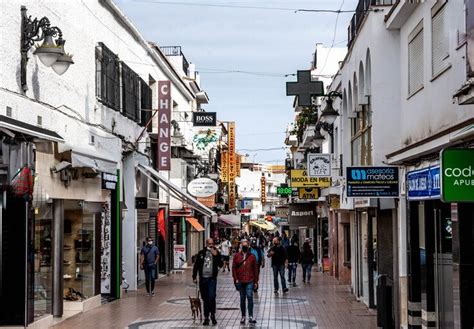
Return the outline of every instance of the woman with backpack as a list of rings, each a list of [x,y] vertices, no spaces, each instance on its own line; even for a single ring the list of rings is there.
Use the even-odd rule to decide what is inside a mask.
[[[303,283],[310,283],[312,266],[314,262],[314,254],[311,248],[309,241],[306,241],[303,245],[303,250],[301,254],[301,261],[303,273]]]

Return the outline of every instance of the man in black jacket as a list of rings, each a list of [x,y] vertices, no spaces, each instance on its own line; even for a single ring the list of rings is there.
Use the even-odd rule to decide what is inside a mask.
[[[197,254],[196,260],[193,269],[193,282],[197,284],[197,276],[199,273],[199,287],[204,306],[204,315],[205,319],[202,325],[209,325],[209,315],[211,316],[212,324],[216,326],[217,322],[215,317],[216,309],[216,291],[217,277],[219,270],[223,265],[223,262],[220,254],[214,245],[213,238],[206,239],[206,247]]]

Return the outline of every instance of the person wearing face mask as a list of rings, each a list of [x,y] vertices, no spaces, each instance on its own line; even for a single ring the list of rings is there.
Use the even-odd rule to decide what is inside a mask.
[[[147,241],[146,245],[142,249],[140,255],[140,265],[141,269],[145,271],[146,284],[146,288],[147,296],[151,295],[155,296],[154,290],[156,277],[156,267],[158,263],[159,259],[159,249],[153,244],[153,240],[151,237],[147,237],[146,241]]]
[[[288,292],[288,289],[286,285],[285,276],[285,267],[287,264],[287,254],[286,249],[280,244],[280,240],[277,236],[273,240],[273,247],[270,248],[267,256],[272,259],[271,266],[272,264],[274,283],[274,293],[278,295],[279,287],[278,276],[280,276],[282,287],[284,293]]]
[[[259,269],[256,257],[251,251],[247,240],[243,238],[242,243],[241,251],[234,256],[232,267],[232,273],[235,285],[240,294],[240,305],[242,316],[240,324],[245,324],[246,320],[246,300],[248,304],[249,323],[255,325],[256,321],[253,317],[253,291],[258,288]]]
[[[216,313],[216,293],[217,277],[219,270],[223,266],[223,262],[220,253],[214,245],[214,241],[211,237],[206,240],[206,247],[197,254],[195,265],[194,263],[192,278],[194,283],[197,283],[197,277],[199,273],[199,287],[204,306],[204,315],[205,319],[203,323],[205,326],[209,325],[209,314],[213,325],[217,324],[215,313]]]

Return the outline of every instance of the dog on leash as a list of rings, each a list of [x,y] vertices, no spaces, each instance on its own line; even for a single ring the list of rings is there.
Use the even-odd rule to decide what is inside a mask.
[[[189,297],[192,314],[194,322],[195,322],[198,315],[199,315],[199,318],[201,322],[202,320],[202,312],[201,301],[199,297],[195,298],[188,296]]]

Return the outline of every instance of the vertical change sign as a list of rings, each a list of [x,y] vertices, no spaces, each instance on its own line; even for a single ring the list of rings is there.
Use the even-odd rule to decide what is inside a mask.
[[[158,148],[157,157],[158,169],[167,171],[171,170],[171,145],[170,132],[171,128],[170,124],[171,120],[171,88],[170,81],[158,81]]]
[[[474,202],[474,149],[445,149],[441,151],[441,197],[444,202]]]

